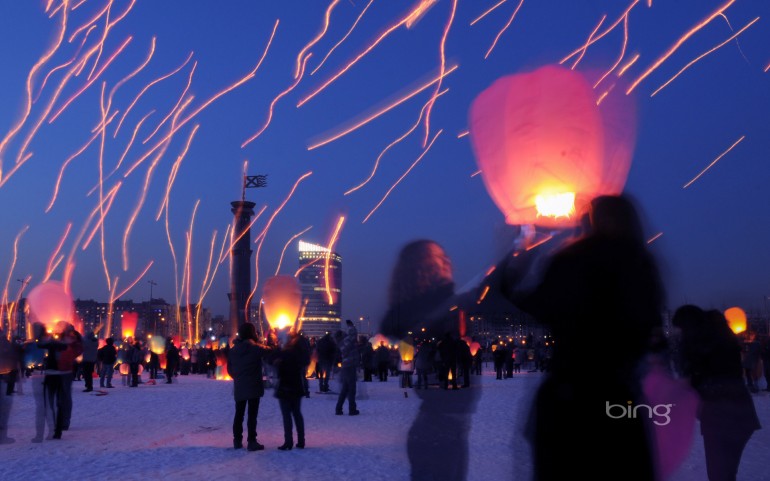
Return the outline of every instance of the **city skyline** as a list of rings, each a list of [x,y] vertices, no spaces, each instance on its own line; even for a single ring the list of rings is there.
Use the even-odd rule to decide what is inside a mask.
[[[507,225],[483,186],[468,139],[468,110],[473,99],[499,77],[558,62],[615,24],[610,32],[564,64],[568,67],[580,56],[579,70],[598,85],[597,96],[616,81],[615,73],[598,81],[619,60],[626,80],[642,79],[632,96],[637,104],[637,140],[626,188],[644,210],[649,246],[661,263],[667,287],[669,309],[688,302],[719,308],[767,309],[770,292],[770,225],[767,221],[770,138],[769,5],[746,1],[598,2],[588,6],[562,0],[540,2],[508,0],[479,20],[480,15],[499,2],[279,2],[262,6],[251,2],[131,2],[114,0],[108,21],[120,20],[105,33],[106,10],[89,29],[76,30],[104,10],[107,2],[69,2],[65,34],[57,50],[63,11],[45,13],[46,2],[7,2],[0,7],[0,36],[10,48],[0,49],[5,74],[0,80],[0,139],[9,139],[1,150],[0,203],[5,206],[0,241],[0,285],[10,302],[42,281],[50,269],[52,279],[62,279],[71,257],[73,297],[106,300],[138,282],[119,299],[146,300],[151,294],[175,304],[203,303],[214,314],[228,314],[229,273],[224,235],[232,221],[229,204],[242,198],[242,175],[267,175],[268,187],[246,190],[246,200],[256,202],[251,248],[255,300],[265,279],[275,274],[294,274],[295,266],[281,257],[295,234],[322,246],[332,243],[345,260],[343,319],[365,317],[375,324],[386,310],[388,281],[400,247],[412,240],[429,237],[443,246],[453,261],[456,287],[467,287],[509,250],[516,229]],[[77,61],[66,63],[96,45],[106,39],[57,96],[57,88]],[[160,139],[192,113],[153,165],[156,151],[141,160]],[[681,75],[656,94],[657,89],[686,66]],[[401,142],[387,147],[417,124]],[[102,139],[100,122],[109,124]],[[417,6],[429,6],[418,18]],[[425,85],[417,94],[387,110]],[[689,64],[723,42],[720,48]]]

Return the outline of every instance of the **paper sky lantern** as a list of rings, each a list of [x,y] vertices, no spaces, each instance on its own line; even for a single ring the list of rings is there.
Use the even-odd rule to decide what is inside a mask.
[[[271,327],[280,330],[294,325],[300,310],[301,304],[301,291],[297,280],[294,276],[282,275],[272,277],[267,280],[263,289],[263,307],[265,315]]]
[[[733,307],[728,309],[724,313],[725,317],[731,330],[736,334],[746,331],[747,327],[747,319],[746,314],[741,308],[737,307]]]
[[[474,341],[475,342],[471,342],[470,347],[471,355],[475,357],[481,347],[479,343]]]
[[[126,312],[122,314],[122,322],[121,320],[123,338],[134,337],[138,320],[138,313],[134,312]]]
[[[471,106],[469,123],[472,146],[487,190],[495,203],[504,214],[508,224],[534,224],[552,227],[571,225],[577,220],[589,201],[598,195],[620,193],[625,182],[633,149],[635,128],[633,110],[629,106],[632,101],[616,97],[601,106],[597,106],[597,94],[582,74],[559,66],[546,66],[532,72],[512,75],[499,79],[477,97]]]
[[[45,325],[47,330],[53,330],[58,322],[71,322],[74,315],[74,306],[71,296],[66,290],[64,286],[61,282],[53,281],[48,281],[33,288],[28,295],[27,300],[30,310],[30,320],[33,322],[40,322]]]
[[[377,349],[383,341],[388,346],[389,342],[388,338],[383,335],[378,333],[370,338],[369,341],[372,345],[374,349]]]
[[[414,346],[410,343],[406,341],[400,341],[398,344],[398,348],[400,356],[402,361],[408,362],[414,360]]]
[[[166,341],[164,337],[155,335],[150,340],[150,350],[154,353],[159,355],[165,352],[165,345]]]

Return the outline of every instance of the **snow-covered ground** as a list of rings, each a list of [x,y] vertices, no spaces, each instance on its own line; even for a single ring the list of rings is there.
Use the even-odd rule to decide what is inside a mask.
[[[23,387],[24,395],[14,395],[8,436],[16,438],[15,444],[1,446],[0,480],[142,479],[217,480],[243,479],[337,481],[354,480],[409,480],[409,463],[406,450],[406,436],[420,401],[410,390],[407,398],[394,377],[386,383],[359,383],[361,416],[334,416],[335,395],[316,394],[317,386],[311,379],[311,397],[302,401],[306,425],[307,449],[284,452],[276,449],[283,441],[281,419],[277,401],[269,390],[261,403],[258,421],[258,439],[267,449],[256,453],[232,449],[231,423],[234,410],[231,382],[209,380],[202,376],[181,376],[176,384],[141,385],[137,390],[122,386],[118,378],[108,396],[97,396],[82,392],[82,381],[73,384],[74,407],[71,428],[59,439],[33,444],[34,399],[29,381]],[[511,380],[496,381],[488,367],[481,379],[481,394],[470,432],[469,480],[531,479],[531,467],[528,448],[521,435],[530,397],[542,377],[538,374],[519,374]],[[753,397],[764,429],[756,432],[746,448],[739,473],[739,480],[770,480],[770,395],[766,392]],[[675,481],[706,480],[702,440],[697,434],[689,457],[674,477]]]

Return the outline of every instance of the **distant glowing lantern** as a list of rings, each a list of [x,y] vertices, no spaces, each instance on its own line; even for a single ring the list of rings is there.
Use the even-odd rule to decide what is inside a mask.
[[[497,344],[493,344],[491,347],[491,351],[494,352],[498,349],[498,345]]]
[[[122,332],[123,338],[134,337],[138,320],[138,313],[134,312],[126,312],[123,313],[121,322],[122,326]]]
[[[481,347],[479,343],[474,341],[475,342],[471,342],[470,347],[471,355],[475,357]]]
[[[126,363],[122,363],[121,365],[120,363],[119,371],[121,375],[129,375],[130,371],[130,366]]]
[[[400,356],[402,361],[409,362],[414,359],[414,346],[410,343],[406,341],[400,341],[398,344],[398,348]]]
[[[746,331],[747,327],[747,317],[745,312],[741,308],[737,307],[733,307],[728,309],[724,313],[725,317],[731,330],[736,334]]]
[[[477,97],[471,106],[469,123],[472,146],[487,190],[495,203],[504,214],[508,224],[535,224],[550,227],[568,226],[575,223],[589,201],[598,195],[620,193],[625,183],[635,139],[635,123],[631,99],[613,95],[611,100],[597,106],[597,94],[581,73],[558,66],[545,66],[534,71],[507,76],[499,79]]]
[[[159,355],[165,352],[165,347],[166,341],[164,337],[160,336],[153,336],[150,340],[150,350],[154,353]]]
[[[288,327],[293,326],[299,314],[301,305],[301,291],[297,280],[294,276],[283,275],[271,277],[267,280],[263,289],[263,307],[267,320],[272,328],[280,330]]]
[[[56,324],[63,321],[68,322],[72,321],[74,314],[74,306],[71,296],[67,291],[61,282],[53,281],[48,281],[33,288],[26,299],[30,309],[30,320],[33,322],[40,322],[46,326],[46,330],[52,333]]]

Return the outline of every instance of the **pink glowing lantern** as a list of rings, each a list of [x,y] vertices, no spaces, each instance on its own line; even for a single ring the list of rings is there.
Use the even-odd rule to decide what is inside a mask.
[[[549,227],[566,227],[575,223],[591,199],[601,194],[620,194],[625,183],[634,143],[635,123],[631,101],[614,96],[600,107],[597,103],[597,95],[582,74],[559,66],[545,66],[532,72],[510,75],[497,80],[474,100],[470,112],[470,135],[473,149],[487,190],[495,203],[504,214],[508,224],[534,224]]]
[[[126,312],[122,314],[122,334],[124,339],[130,337],[134,337],[138,320],[138,313],[134,312]]]
[[[475,357],[481,347],[479,343],[474,341],[472,342],[471,343],[469,347],[470,347],[471,355]]]
[[[48,281],[37,286],[31,290],[27,298],[27,302],[30,310],[30,321],[43,323],[48,331],[53,331],[58,323],[63,322],[71,322],[74,316],[74,306],[71,295],[67,291],[62,283],[57,281]]]
[[[287,327],[293,326],[299,314],[301,305],[301,291],[297,280],[294,276],[283,275],[271,277],[267,280],[263,289],[263,309],[266,317],[271,327],[280,331]]]

